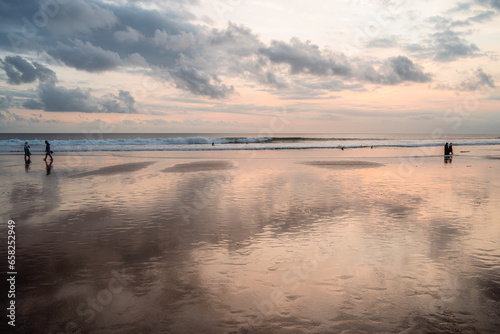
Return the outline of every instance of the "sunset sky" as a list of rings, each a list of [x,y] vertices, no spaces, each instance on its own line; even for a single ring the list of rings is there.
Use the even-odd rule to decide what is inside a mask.
[[[210,132],[257,133],[265,129],[285,133],[337,132],[404,133],[431,133],[437,129],[450,133],[500,133],[500,0],[447,1],[365,0],[310,1],[188,0],[156,1],[0,0],[0,132]]]

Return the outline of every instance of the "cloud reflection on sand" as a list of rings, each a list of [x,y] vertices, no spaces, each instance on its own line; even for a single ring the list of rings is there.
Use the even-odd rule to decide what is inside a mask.
[[[375,162],[368,161],[342,160],[336,161],[309,161],[301,162],[302,164],[338,170],[343,170],[363,168],[374,168],[383,166],[383,164]]]
[[[135,163],[127,163],[116,165],[111,166],[103,167],[99,169],[69,176],[71,178],[79,178],[89,176],[101,175],[99,176],[113,175],[123,173],[128,173],[137,171],[150,165],[155,162],[137,162]]]

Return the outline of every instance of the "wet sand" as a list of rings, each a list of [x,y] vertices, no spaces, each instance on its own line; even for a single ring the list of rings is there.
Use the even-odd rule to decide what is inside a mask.
[[[91,171],[78,174],[71,175],[68,177],[75,178],[79,178],[88,176],[103,175],[111,175],[131,172],[138,171],[150,165],[155,162],[139,162],[135,163],[127,163],[104,167]]]
[[[208,161],[194,162],[187,163],[177,164],[171,167],[164,169],[163,172],[168,172],[181,173],[192,172],[213,171],[228,170],[234,168],[234,164],[229,161],[212,161]]]
[[[499,166],[498,151],[487,147],[467,147],[468,152],[445,160],[438,149],[421,157],[416,149],[382,149],[239,152],[150,152],[56,155],[49,174],[44,162],[36,160],[26,169],[20,155],[0,155],[0,178],[3,184],[0,205],[2,218],[16,220],[17,252],[17,333],[118,333],[497,333],[500,327],[500,193]]]
[[[320,167],[331,169],[341,170],[345,170],[363,168],[374,168],[383,166],[383,164],[375,162],[359,160],[342,160],[338,161],[306,161],[301,164]]]

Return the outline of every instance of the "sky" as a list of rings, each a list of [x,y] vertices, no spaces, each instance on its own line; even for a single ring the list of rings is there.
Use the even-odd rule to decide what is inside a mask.
[[[282,1],[216,0],[127,1],[91,0],[0,0],[0,132],[77,132],[230,133],[383,133],[500,133],[500,0],[427,1],[391,0]]]

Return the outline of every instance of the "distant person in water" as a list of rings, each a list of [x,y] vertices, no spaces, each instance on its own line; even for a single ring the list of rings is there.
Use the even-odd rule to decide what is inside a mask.
[[[24,159],[26,164],[27,164],[31,163],[30,156],[31,156],[30,149],[29,151],[30,146],[29,146],[27,141],[26,140],[24,147]]]
[[[46,139],[45,141],[46,146],[45,150],[45,154],[46,154],[44,159],[42,160],[46,161],[47,157],[50,157],[51,163],[53,160],[52,153],[50,145],[48,141]]]

